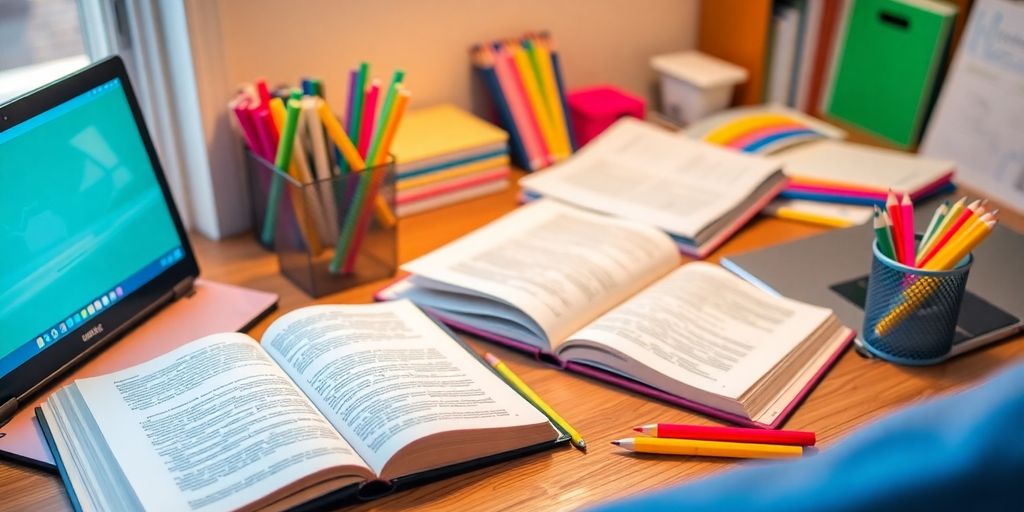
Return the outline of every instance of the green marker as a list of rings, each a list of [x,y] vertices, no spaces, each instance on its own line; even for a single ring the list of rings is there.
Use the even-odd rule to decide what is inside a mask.
[[[329,269],[333,274],[338,272],[351,244],[359,214],[371,180],[371,172],[365,172],[360,175],[357,187],[345,217],[342,228]],[[378,127],[375,131],[375,136],[367,155],[367,171],[373,168],[379,151],[384,131],[390,118],[398,88],[404,78],[404,71],[396,69],[383,105]]]
[[[291,159],[297,123],[301,106],[298,100],[288,99],[287,104],[286,116],[275,159],[275,168],[285,172]],[[279,173],[274,173],[268,196],[268,202],[265,215],[265,219],[261,238],[264,244],[270,245],[273,241],[279,204],[283,186],[283,179]]]
[[[349,131],[350,137],[354,145],[358,148],[360,142],[359,138],[362,124],[362,117],[365,99],[365,90],[369,72],[369,64],[363,61],[360,65],[356,87],[354,93],[353,110],[350,114],[349,123]]]

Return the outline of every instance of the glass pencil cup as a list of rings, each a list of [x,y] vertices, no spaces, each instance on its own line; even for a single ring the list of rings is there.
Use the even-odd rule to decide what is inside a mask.
[[[257,238],[264,247],[272,248],[277,255],[281,273],[310,296],[319,297],[359,285],[393,276],[397,267],[397,219],[394,214],[395,168],[393,159],[383,165],[360,172],[353,172],[305,182],[301,182],[277,168],[268,161],[247,151],[254,229]]]
[[[966,255],[952,270],[932,271],[908,267],[882,254],[876,240],[873,244],[873,263],[868,283],[863,330],[861,334],[862,347],[872,355],[897,364],[921,366],[939,363],[948,358],[952,349],[960,308],[974,255]]]

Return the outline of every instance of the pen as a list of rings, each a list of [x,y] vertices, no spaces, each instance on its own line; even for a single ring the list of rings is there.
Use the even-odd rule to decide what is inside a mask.
[[[553,422],[567,432],[570,436],[573,445],[582,451],[586,451],[586,443],[575,429],[550,406],[546,403],[524,382],[506,365],[494,355],[487,353],[484,358],[488,364],[492,367],[512,386],[516,389],[529,401],[546,415]]]
[[[799,446],[715,441],[684,439],[670,439],[646,437],[628,438],[612,441],[612,444],[634,452],[642,453],[739,458],[794,458],[803,456],[804,448]]]

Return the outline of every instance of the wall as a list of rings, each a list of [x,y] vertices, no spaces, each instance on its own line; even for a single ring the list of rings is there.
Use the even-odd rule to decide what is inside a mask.
[[[690,0],[578,0],[556,1],[531,0],[507,2],[452,0],[428,2],[407,0],[373,1],[304,0],[292,2],[257,0],[218,0],[228,77],[235,82],[245,82],[262,75],[271,80],[294,83],[302,74],[323,76],[329,93],[343,94],[347,87],[347,71],[365,59],[372,64],[373,75],[386,81],[395,67],[406,69],[408,86],[413,93],[413,106],[448,101],[469,108],[471,83],[468,49],[475,42],[520,35],[526,30],[549,29],[562,55],[568,87],[599,83],[612,83],[645,95],[655,80],[647,61],[654,54],[695,47],[697,2]]]
[[[262,75],[271,84],[296,84],[300,76],[318,76],[324,80],[328,99],[339,112],[347,89],[347,72],[363,60],[371,62],[371,74],[386,83],[396,66],[406,70],[406,83],[413,95],[410,108],[448,101],[482,114],[481,90],[472,76],[467,50],[473,43],[520,35],[529,30],[549,30],[558,48],[568,88],[608,82],[652,99],[656,77],[648,63],[652,55],[695,47],[698,2],[694,0],[526,0],[510,2],[447,0],[430,2],[407,0],[358,1],[352,0],[297,0],[290,2],[262,0],[185,0],[189,12],[192,49],[200,90],[200,99],[212,172],[238,174],[241,160],[225,109],[237,86]],[[217,197],[227,198],[232,194],[216,192]],[[234,203],[240,206],[246,202],[240,197]]]

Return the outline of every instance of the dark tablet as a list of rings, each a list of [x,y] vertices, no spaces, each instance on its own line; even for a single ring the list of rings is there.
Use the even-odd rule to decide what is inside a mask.
[[[0,426],[29,396],[157,309],[189,291],[199,270],[120,57],[112,57],[0,106]]]

